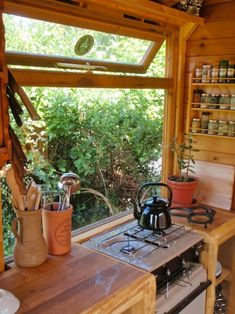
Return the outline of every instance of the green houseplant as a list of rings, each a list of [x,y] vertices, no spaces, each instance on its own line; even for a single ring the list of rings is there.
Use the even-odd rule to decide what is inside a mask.
[[[175,154],[177,161],[178,170],[176,175],[168,176],[167,183],[171,188],[173,192],[173,205],[182,205],[184,206],[192,204],[194,195],[198,182],[198,178],[193,176],[194,172],[194,166],[195,162],[193,158],[193,152],[199,151],[193,147],[194,141],[191,134],[185,134],[184,138],[182,143],[178,143],[177,138],[173,138],[170,148]]]

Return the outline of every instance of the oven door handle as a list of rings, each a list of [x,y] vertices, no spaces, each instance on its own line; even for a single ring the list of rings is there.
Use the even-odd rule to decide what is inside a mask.
[[[177,314],[181,311],[195,299],[205,290],[211,285],[211,281],[209,280],[208,280],[204,282],[201,282],[199,286],[187,296],[186,295],[185,299],[180,302],[173,308],[169,311],[164,313],[165,314]]]

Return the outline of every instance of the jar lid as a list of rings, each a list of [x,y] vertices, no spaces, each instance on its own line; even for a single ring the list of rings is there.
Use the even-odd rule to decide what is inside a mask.
[[[227,66],[228,64],[228,60],[221,60],[219,64],[221,66]]]
[[[218,121],[216,120],[209,120],[209,122],[213,122],[214,123]]]
[[[222,124],[226,124],[227,122],[228,121],[220,120],[219,123]]]
[[[200,121],[200,119],[198,118],[193,118],[193,121]]]
[[[235,121],[229,121],[229,124],[235,124]]]

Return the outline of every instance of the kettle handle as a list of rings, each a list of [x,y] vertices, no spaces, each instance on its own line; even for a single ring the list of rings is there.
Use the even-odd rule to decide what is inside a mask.
[[[167,207],[168,205],[168,209],[171,205],[172,201],[172,190],[168,185],[164,183],[150,182],[148,183],[146,183],[141,186],[138,192],[137,197],[138,204],[141,209],[141,202],[140,197],[141,193],[143,190],[145,188],[149,186],[162,186],[167,188],[169,192],[169,197]]]

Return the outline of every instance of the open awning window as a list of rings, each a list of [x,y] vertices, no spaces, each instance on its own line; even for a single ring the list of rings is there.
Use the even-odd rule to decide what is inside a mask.
[[[138,73],[145,73],[162,45],[164,41],[164,37],[160,38],[157,42],[102,32],[94,31],[31,19],[12,15],[5,15],[4,18],[6,42],[7,60],[7,64],[26,67],[65,68],[84,70],[90,70],[117,72]],[[78,55],[76,48],[80,39],[85,38],[84,36],[88,36],[94,40],[94,44],[92,44],[89,51],[83,55]]]

